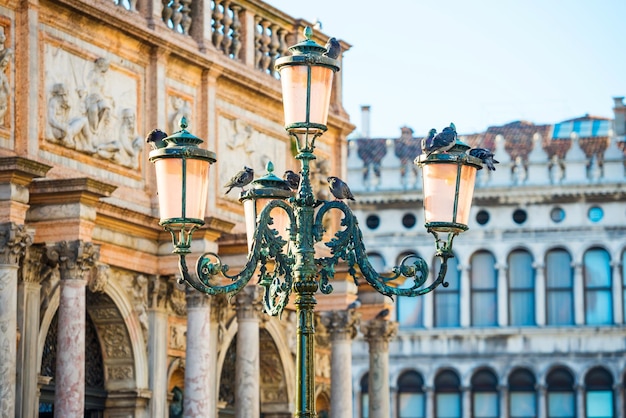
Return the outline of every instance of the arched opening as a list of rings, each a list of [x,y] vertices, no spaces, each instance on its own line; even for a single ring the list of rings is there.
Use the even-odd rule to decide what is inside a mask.
[[[497,388],[497,378],[495,374],[489,370],[480,370],[473,375],[471,380],[472,396],[472,416],[476,418],[497,418],[499,415],[499,400]]]
[[[402,373],[398,380],[398,418],[421,418],[425,417],[425,396],[423,388],[424,382],[422,376],[418,373],[414,371],[410,371]]]
[[[586,391],[585,402],[586,417],[591,418],[610,418],[615,417],[613,391],[613,377],[607,370],[602,367],[595,367],[589,371],[585,377],[585,387]]]
[[[460,382],[459,376],[453,370],[443,370],[435,377],[435,418],[460,418],[462,414]]]
[[[537,416],[537,410],[536,381],[535,377],[529,370],[523,369],[519,369],[510,374],[508,381],[509,395],[509,414],[510,418],[533,418]]]
[[[566,368],[557,368],[550,372],[546,379],[548,396],[548,418],[565,417],[576,417],[576,405],[573,375]]]

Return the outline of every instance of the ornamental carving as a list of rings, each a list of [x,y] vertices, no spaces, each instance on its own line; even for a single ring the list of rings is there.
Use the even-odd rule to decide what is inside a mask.
[[[99,256],[99,248],[91,243],[78,240],[68,242],[63,241],[47,247],[47,256],[50,261],[58,263],[61,280],[87,280]]]
[[[186,326],[179,324],[173,324],[170,326],[170,330],[169,347],[172,349],[181,351],[185,351],[186,345]]]
[[[98,264],[93,270],[88,282],[88,287],[91,292],[98,293],[104,292],[105,287],[108,283],[111,273],[109,265],[103,264]]]
[[[119,359],[132,357],[131,348],[127,343],[129,339],[125,325],[122,323],[116,324],[102,324],[98,327],[101,332],[101,339],[103,342],[107,358],[115,358]]]
[[[180,316],[185,316],[187,311],[186,306],[186,299],[185,295],[186,291],[186,285],[180,283],[176,280],[170,280],[168,283],[168,293],[167,291],[169,306],[173,312]]]
[[[126,380],[133,379],[134,375],[133,370],[133,366],[129,365],[120,366],[110,367],[107,368],[107,375],[110,380]]]
[[[282,362],[276,345],[270,334],[265,330],[261,330],[259,334],[260,354],[260,363],[261,395],[261,402],[283,402],[287,399],[286,382]]]
[[[42,245],[33,245],[26,248],[23,261],[20,266],[20,272],[19,276],[23,282],[40,283],[45,280],[50,276],[53,267],[48,265],[45,258],[45,247]]]
[[[46,44],[45,49],[47,108],[45,138],[48,142],[133,169],[139,168],[139,155],[143,147],[143,140],[137,133],[137,114],[138,80],[125,72],[117,71],[112,67],[109,59],[105,57],[88,60],[70,53],[61,48]]]
[[[14,223],[7,223],[0,225],[0,264],[11,264],[15,265],[19,263],[25,252],[26,248],[32,244],[33,234],[27,230],[24,225],[18,225]]]
[[[170,94],[169,99],[171,110],[168,116],[169,132],[171,134],[180,130],[182,118],[185,117],[188,121],[191,120],[191,109],[189,101],[186,100],[179,96],[171,95]]]
[[[138,317],[144,339],[144,341],[147,341],[149,327],[149,323],[147,310],[148,300],[148,287],[149,281],[147,277],[143,275],[136,275],[132,281],[133,284],[131,292],[133,308]]]
[[[149,304],[150,308],[154,309],[158,308],[165,309],[168,301],[167,296],[168,289],[167,278],[160,276],[153,276],[149,278],[148,287],[148,296]]]
[[[238,318],[257,318],[261,319],[261,315],[263,309],[261,301],[262,294],[260,290],[260,286],[254,285],[249,285],[245,287],[234,296],[235,302],[235,307]]]
[[[4,128],[9,127],[7,120],[11,92],[11,88],[7,72],[7,68],[11,62],[13,55],[13,50],[5,46],[6,38],[4,27],[0,27],[0,127]]]
[[[345,339],[352,339],[356,337],[357,333],[357,327],[360,321],[360,314],[353,309],[340,311],[331,311],[323,312],[321,316],[321,322],[326,327],[330,334],[332,340]]]
[[[398,327],[398,322],[390,322],[383,319],[374,319],[367,322],[362,328],[364,339],[369,343],[371,352],[377,351],[375,352],[387,351],[389,342],[394,338],[397,333]]]

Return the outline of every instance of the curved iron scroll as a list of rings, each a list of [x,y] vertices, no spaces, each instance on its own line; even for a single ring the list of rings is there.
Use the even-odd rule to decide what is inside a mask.
[[[447,269],[447,260],[452,257],[451,247],[453,236],[449,238],[448,244],[438,248],[437,254],[442,260],[437,277],[430,285],[424,287],[428,277],[429,269],[425,260],[417,256],[408,256],[403,259],[400,266],[395,266],[390,275],[382,275],[375,270],[368,259],[356,217],[345,203],[340,201],[327,201],[321,206],[316,215],[314,230],[316,241],[321,241],[324,231],[322,222],[325,215],[330,209],[337,209],[343,212],[341,223],[342,229],[338,231],[330,241],[324,244],[331,250],[331,256],[315,260],[318,266],[320,279],[320,290],[324,293],[332,293],[332,287],[328,281],[335,276],[335,267],[341,259],[348,263],[348,271],[358,286],[359,280],[355,267],[357,265],[366,281],[379,292],[390,297],[396,296],[407,296],[411,297],[425,294],[433,290],[442,283],[445,288],[449,285],[444,280]],[[408,288],[400,288],[386,284],[402,277],[413,278],[413,285]],[[412,257],[416,259],[411,265],[407,263]]]
[[[179,267],[182,279],[196,289],[207,294],[235,294],[247,284],[255,273],[258,265],[260,264],[259,284],[265,288],[264,303],[265,310],[270,314],[277,315],[283,310],[288,300],[293,280],[293,269],[294,259],[289,250],[283,251],[284,247],[288,244],[272,226],[273,222],[270,212],[277,207],[285,211],[289,217],[291,228],[295,225],[295,217],[292,209],[285,201],[275,200],[269,203],[260,214],[253,240],[253,244],[248,256],[246,264],[241,271],[233,275],[228,274],[229,266],[223,263],[217,254],[209,252],[201,255],[196,264],[196,276],[189,273],[185,257],[189,252],[189,248],[180,246],[175,250],[179,255]],[[232,283],[224,285],[215,282],[215,277],[219,275],[229,279]],[[268,267],[269,262],[273,260],[274,264]],[[292,236],[294,231],[289,231]]]

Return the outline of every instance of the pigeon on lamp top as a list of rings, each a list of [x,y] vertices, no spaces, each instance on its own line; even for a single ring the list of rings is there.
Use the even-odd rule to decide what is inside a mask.
[[[430,130],[427,137],[423,138],[421,142],[421,149],[423,154],[427,153],[428,149],[432,148],[433,144],[433,140],[435,136],[437,133],[436,129],[430,129]]]
[[[382,310],[374,317],[377,319],[386,319],[389,314],[390,314],[390,310],[387,308],[386,308]]]
[[[429,155],[433,153],[442,153],[446,152],[454,146],[457,138],[457,134],[455,126],[452,122],[449,127],[444,128],[441,132],[435,135],[430,144],[431,145],[426,148],[425,152]]]
[[[500,163],[494,159],[494,154],[490,150],[483,148],[474,148],[469,151],[469,155],[480,159],[487,167],[490,171],[495,171],[496,169],[494,164]]]
[[[341,53],[341,46],[337,39],[333,37],[331,37],[327,42],[325,46],[326,50],[326,51],[323,55],[333,59],[337,59]]]
[[[288,184],[291,190],[297,190],[299,186],[300,180],[300,175],[296,173],[291,170],[287,170],[284,174],[283,178]]]
[[[347,199],[351,200],[355,200],[352,193],[349,188],[347,184],[337,177],[332,176],[327,178],[329,184],[329,188],[333,196],[338,200]]]
[[[229,181],[224,187],[229,189],[224,194],[228,194],[233,188],[238,187],[242,188],[248,184],[252,181],[254,176],[254,172],[252,168],[244,166],[244,168],[229,180]]]
[[[150,145],[153,150],[160,149],[158,148],[163,148],[167,145],[164,139],[169,135],[163,131],[159,129],[154,129],[148,134],[146,138],[146,142]]]

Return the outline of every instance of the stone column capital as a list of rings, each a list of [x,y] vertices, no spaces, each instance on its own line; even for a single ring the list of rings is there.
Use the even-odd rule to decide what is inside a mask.
[[[197,290],[187,286],[186,291],[186,301],[187,309],[191,308],[195,308],[210,307],[211,305],[211,300],[209,296]]]
[[[235,295],[235,307],[237,314],[237,320],[246,319],[251,319],[260,318],[263,310],[261,300],[262,294],[260,290],[260,286],[254,285],[249,285],[245,287]]]
[[[398,322],[392,322],[382,319],[374,319],[367,322],[362,328],[365,340],[369,343],[371,347],[378,344],[382,344],[385,349],[388,347],[388,343],[394,338],[397,333],[398,327]]]
[[[355,338],[357,334],[357,327],[360,322],[361,314],[353,309],[338,311],[340,310],[322,312],[321,317],[322,324],[326,327],[331,336],[331,341],[344,340],[350,340]]]
[[[75,240],[73,241],[63,241],[47,246],[47,256],[50,261],[58,263],[59,271],[61,280],[85,280],[89,278],[93,268],[94,268],[99,257],[99,247],[90,242],[86,242],[81,240]]]
[[[32,245],[34,235],[32,231],[28,231],[25,225],[19,225],[12,222],[8,222],[6,223],[0,224],[0,264],[11,264],[18,265],[21,258],[24,256],[26,249]]]

